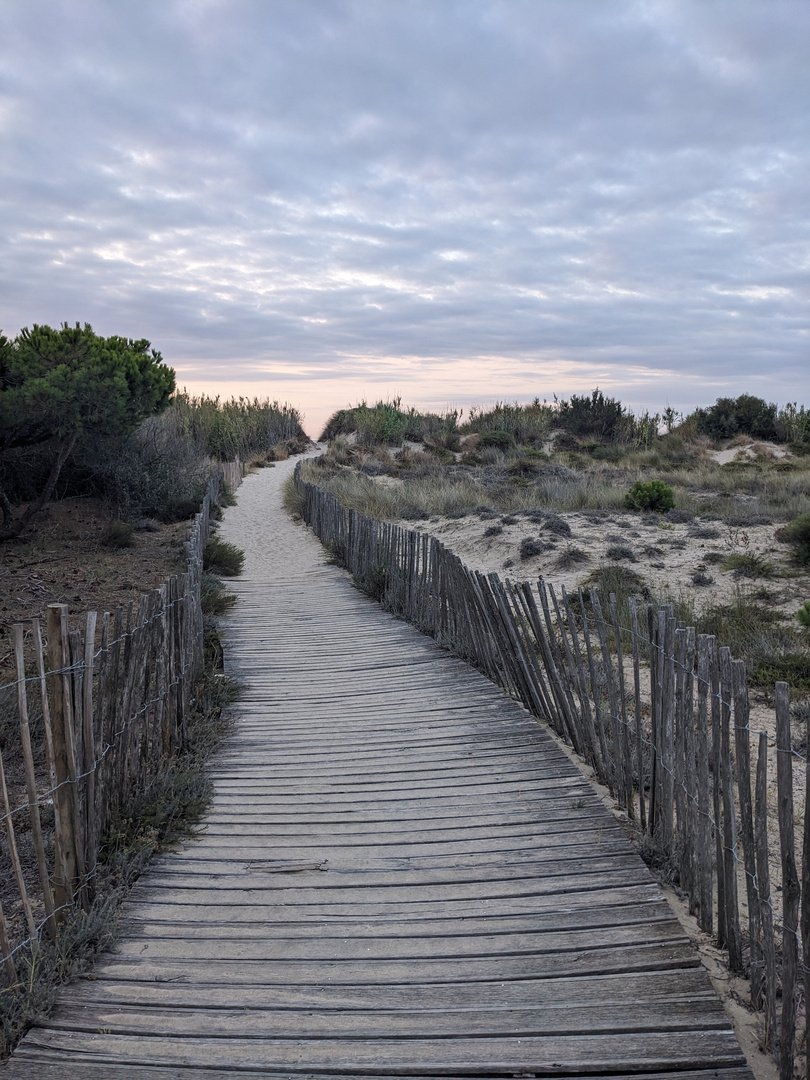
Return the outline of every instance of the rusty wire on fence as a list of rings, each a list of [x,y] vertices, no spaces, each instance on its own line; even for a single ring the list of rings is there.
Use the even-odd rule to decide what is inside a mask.
[[[211,478],[200,511],[193,520],[185,546],[186,572],[169,577],[160,587],[113,613],[86,613],[83,632],[69,629],[67,605],[49,605],[45,633],[38,619],[13,625],[15,679],[0,690],[16,697],[17,720],[26,795],[12,807],[3,759],[0,754],[0,823],[19,896],[15,919],[0,907],[0,958],[8,986],[17,983],[17,955],[34,947],[43,932],[55,939],[60,922],[78,905],[87,910],[92,903],[102,841],[112,822],[138,790],[142,790],[182,743],[191,690],[204,665],[204,635],[201,596],[203,552],[208,535],[211,504],[217,499],[223,478],[233,489],[242,477],[238,463],[230,463]],[[14,822],[23,816],[30,830],[35,869],[24,867]],[[35,762],[30,720],[33,706],[41,720],[42,760]],[[42,817],[53,814],[53,843],[45,845]]]

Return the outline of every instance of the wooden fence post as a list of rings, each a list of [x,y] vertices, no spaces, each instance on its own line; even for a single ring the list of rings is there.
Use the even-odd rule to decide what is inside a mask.
[[[755,828],[758,900],[763,931],[765,1040],[765,1047],[772,1050],[778,1038],[777,1013],[777,977],[774,929],[770,882],[768,834],[768,778],[768,735],[763,731],[759,737],[755,798]]]
[[[699,855],[699,905],[698,920],[700,928],[711,935],[713,928],[713,865],[711,805],[709,779],[709,751],[710,745],[709,722],[709,693],[711,686],[711,648],[714,640],[709,635],[701,634],[698,638],[698,670],[697,681],[698,703],[696,753],[697,760],[698,828],[697,844]]]
[[[750,976],[753,1005],[758,1009],[762,1006],[763,964],[758,893],[751,784],[749,707],[744,660],[735,660],[732,664],[735,742],[740,818],[740,831],[743,848],[749,923],[750,963]]]
[[[53,803],[59,807],[58,824],[55,839],[54,897],[61,922],[64,917],[63,909],[72,902],[82,876],[81,846],[76,785],[75,749],[70,702],[70,677],[66,663],[69,652],[66,605],[54,604],[48,606],[47,617],[48,678],[51,697],[51,718],[56,786]]]
[[[739,920],[737,877],[737,840],[736,809],[733,793],[732,757],[730,733],[731,724],[732,672],[730,649],[724,647],[719,650],[721,702],[721,750],[720,767],[723,825],[723,860],[725,884],[727,947],[729,956],[729,965],[732,971],[742,973],[744,968]]]
[[[51,938],[55,937],[54,905],[42,833],[34,763],[30,735],[28,707],[25,676],[24,643],[24,629],[22,623],[15,623],[13,627],[13,636],[18,687],[18,707],[21,741],[24,762],[26,785],[33,844],[47,919],[46,927]]]
[[[796,988],[798,969],[798,928],[800,885],[796,866],[795,851],[792,751],[790,725],[789,685],[785,682],[776,682],[775,687],[777,755],[778,816],[782,867],[782,898],[783,920],[782,961],[782,1010],[780,1027],[779,1054],[780,1080],[792,1080],[795,1051],[796,1025]]]

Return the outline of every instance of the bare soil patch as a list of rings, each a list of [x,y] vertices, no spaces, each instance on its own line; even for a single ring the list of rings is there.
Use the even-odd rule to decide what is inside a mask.
[[[44,619],[48,604],[67,603],[76,618],[89,610],[112,611],[162,583],[168,575],[183,571],[183,545],[188,529],[188,521],[167,525],[149,521],[148,529],[136,529],[133,535],[134,547],[115,549],[104,545],[103,536],[109,522],[109,512],[99,500],[75,498],[49,504],[24,537],[0,544],[0,684],[13,680],[11,630],[13,622],[39,617]]]

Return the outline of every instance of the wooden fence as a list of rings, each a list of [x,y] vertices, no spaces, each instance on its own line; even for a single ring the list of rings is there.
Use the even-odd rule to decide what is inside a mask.
[[[210,507],[219,495],[224,470],[213,475],[185,545],[186,571],[113,613],[86,613],[83,631],[69,629],[67,605],[49,604],[44,637],[39,619],[13,625],[13,641],[17,680],[0,690],[15,694],[19,723],[19,750],[23,761],[25,796],[11,804],[3,758],[0,754],[0,819],[4,828],[3,861],[12,868],[20,900],[0,911],[0,956],[8,985],[17,983],[17,954],[33,946],[43,930],[55,938],[58,925],[78,902],[86,911],[92,903],[101,842],[109,827],[136,792],[144,790],[161,766],[182,744],[191,688],[203,669],[203,618],[201,604],[202,555],[208,537]],[[31,716],[35,712],[44,761],[35,752]],[[231,488],[241,483],[241,469],[230,468],[227,479]],[[14,740],[4,731],[6,752]]]
[[[810,970],[802,958],[810,957],[810,824],[805,809],[810,791],[808,761],[792,749],[788,685],[775,684],[775,739],[751,728],[745,666],[710,636],[679,625],[671,608],[631,602],[623,621],[613,594],[605,610],[596,591],[571,595],[544,582],[515,584],[470,570],[435,538],[344,509],[332,495],[302,480],[298,466],[295,480],[304,501],[306,522],[357,582],[387,609],[434,637],[441,645],[475,666],[553,728],[582,757],[649,839],[645,843],[673,865],[699,925],[727,950],[730,969],[750,977],[753,1004],[764,1013],[764,1041],[779,1059],[781,1080],[793,1078],[798,1020],[810,999]],[[773,903],[772,865],[781,889],[781,904]],[[773,823],[769,796],[776,785],[777,821]],[[802,839],[802,879],[798,876],[797,841]],[[769,769],[769,754],[776,753],[775,782]],[[804,794],[794,798],[794,783],[803,780]]]

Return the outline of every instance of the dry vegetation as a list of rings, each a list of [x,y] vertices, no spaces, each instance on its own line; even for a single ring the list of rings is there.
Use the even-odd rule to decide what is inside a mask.
[[[780,678],[790,682],[795,699],[810,696],[810,637],[796,615],[810,595],[810,563],[788,539],[785,527],[810,511],[810,424],[806,410],[792,405],[782,410],[744,395],[683,418],[668,416],[668,432],[658,417],[636,417],[598,393],[555,405],[499,406],[487,413],[474,410],[467,423],[459,426],[457,413],[439,417],[401,411],[398,402],[335,413],[324,434],[333,436],[323,457],[304,463],[305,478],[330,490],[343,504],[378,519],[407,521],[413,528],[436,535],[472,568],[522,581],[542,576],[569,589],[595,584],[604,591],[676,603],[679,618],[714,635],[748,663],[752,685],[767,688]],[[673,489],[674,507],[665,513],[631,511],[625,505],[632,484],[657,480]],[[734,432],[727,438],[712,438],[713,430]]]

